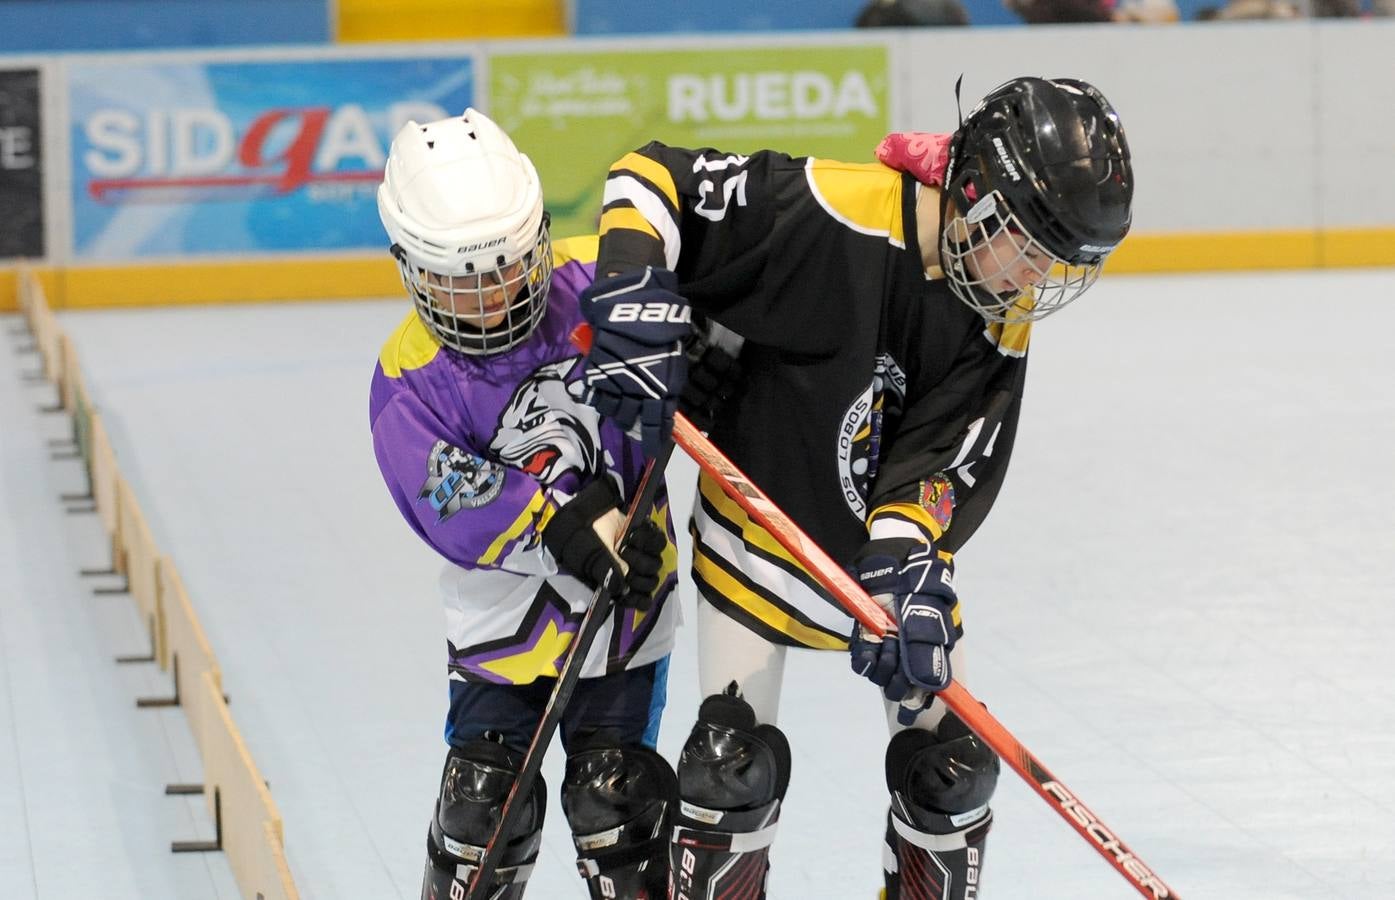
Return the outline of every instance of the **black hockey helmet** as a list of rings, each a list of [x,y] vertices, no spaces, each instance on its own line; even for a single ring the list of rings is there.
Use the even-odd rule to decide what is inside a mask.
[[[1016,304],[1019,291],[1010,299],[1000,292],[991,300],[984,294],[990,278],[963,271],[966,258],[983,241],[1005,226],[1032,239],[1020,248],[1038,258],[1044,250],[1052,265],[1066,267],[1066,278],[1043,277],[1034,290],[1035,319],[1077,297],[1097,277],[1099,266],[1130,230],[1133,181],[1130,155],[1121,123],[1112,106],[1094,86],[1080,80],[1019,77],[992,90],[966,118],[954,135],[946,179],[942,263],[952,283],[958,282],[960,297],[982,311],[985,304],[1000,313]]]

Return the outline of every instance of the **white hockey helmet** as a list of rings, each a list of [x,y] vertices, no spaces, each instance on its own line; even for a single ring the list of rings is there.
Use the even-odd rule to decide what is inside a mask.
[[[379,212],[407,290],[425,327],[447,348],[468,355],[495,354],[515,347],[530,335],[545,313],[552,266],[548,216],[544,211],[541,184],[532,162],[492,120],[473,108],[461,115],[423,125],[409,121],[394,137],[377,197]]]

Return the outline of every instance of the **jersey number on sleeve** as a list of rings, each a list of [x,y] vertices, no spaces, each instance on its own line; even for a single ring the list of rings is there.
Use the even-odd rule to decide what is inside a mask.
[[[715,160],[708,160],[704,153],[694,163],[694,173],[706,171],[710,175],[699,183],[700,199],[694,210],[697,214],[713,222],[718,222],[724,219],[734,197],[738,207],[747,205],[746,190],[747,171],[741,168],[750,158],[742,155],[731,155]]]

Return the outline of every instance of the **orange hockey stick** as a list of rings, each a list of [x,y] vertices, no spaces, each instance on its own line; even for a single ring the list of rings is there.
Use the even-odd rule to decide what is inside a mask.
[[[863,590],[858,582],[818,546],[682,413],[676,413],[673,439],[724,491],[816,577],[859,623],[881,637],[896,630],[891,616]],[[1110,863],[1143,897],[1173,900],[1179,896],[994,717],[974,696],[955,680],[936,695],[950,709]],[[583,324],[573,332],[572,342],[584,350],[590,347],[590,327]]]
[[[834,561],[702,434],[681,412],[675,416],[674,440],[719,486],[817,578],[861,625],[881,636],[896,630],[889,614],[864,591],[858,582]],[[1179,897],[1132,850],[1064,785],[958,682],[954,681],[936,695],[1037,792],[1144,896],[1156,900]]]

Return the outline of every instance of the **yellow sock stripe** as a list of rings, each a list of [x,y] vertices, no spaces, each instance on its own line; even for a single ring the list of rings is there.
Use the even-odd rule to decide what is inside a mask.
[[[906,502],[897,502],[883,505],[875,509],[868,520],[869,527],[876,518],[883,515],[889,515],[905,519],[922,528],[930,537],[932,541],[939,540],[943,534],[943,530],[938,522],[922,507],[917,504]]]
[[[739,530],[742,540],[752,547],[788,563],[803,572],[809,585],[818,585],[817,579],[764,528],[750,519],[745,510],[727,496],[712,478],[704,474],[699,477],[699,488],[703,496],[729,525]]]
[[[630,206],[618,206],[605,210],[602,214],[600,222],[600,233],[603,237],[612,230],[623,229],[638,231],[655,240],[662,240],[656,229],[643,215],[638,209]]]
[[[831,650],[847,649],[847,639],[831,635],[798,621],[765,597],[751,590],[730,574],[718,560],[705,554],[700,547],[694,547],[694,569],[705,582],[730,602],[761,622],[812,649]]]
[[[478,560],[478,564],[486,566],[494,564],[507,545],[518,538],[540,516],[540,527],[551,517],[552,509],[541,489],[538,489],[528,504],[506,531],[499,534],[486,551]]]
[[[610,172],[614,174],[623,171],[629,171],[642,177],[648,181],[666,197],[672,209],[677,210],[682,208],[678,201],[678,195],[672,175],[666,167],[654,160],[631,151],[610,167]]]

